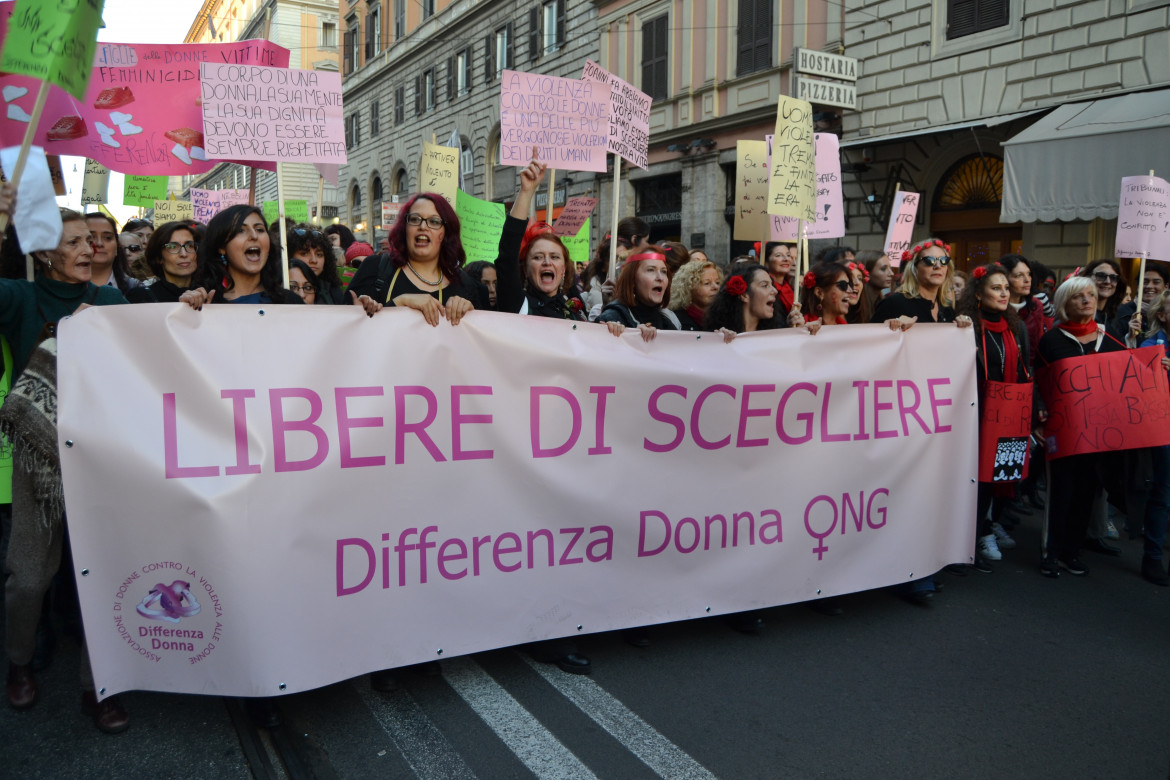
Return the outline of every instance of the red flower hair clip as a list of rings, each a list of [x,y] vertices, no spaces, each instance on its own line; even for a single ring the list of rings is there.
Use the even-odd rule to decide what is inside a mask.
[[[758,257],[760,256],[762,248],[762,243],[756,240],[753,245]]]
[[[987,270],[986,266],[979,266],[972,271],[972,278],[976,280],[982,279],[983,277],[987,275]]]
[[[815,274],[811,271],[808,271],[803,278],[801,284],[806,289],[811,289],[815,287],[817,282]]]
[[[937,239],[933,239],[914,246],[912,250],[902,252],[902,261],[907,262],[924,250],[933,247],[937,247],[943,249],[949,255],[951,252],[951,246]]]
[[[908,250],[904,250],[901,255],[901,260],[903,263],[910,262],[913,257],[913,253]]]
[[[727,283],[726,288],[729,293],[734,296],[738,296],[747,292],[747,284],[742,276],[732,276]]]

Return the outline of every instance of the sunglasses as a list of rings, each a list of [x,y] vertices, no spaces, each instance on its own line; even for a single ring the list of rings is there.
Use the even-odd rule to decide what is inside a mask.
[[[299,237],[303,237],[307,235],[315,238],[325,235],[320,231],[301,228],[295,228],[292,232]]]
[[[939,257],[925,257],[919,258],[918,263],[924,265],[929,265],[935,268],[942,266],[944,267],[949,265],[952,257],[944,255]]]
[[[143,250],[143,246],[135,244],[131,244],[123,247],[130,252],[139,252]]]
[[[855,288],[855,285],[851,282],[844,280],[839,280],[832,285],[838,290],[842,292],[847,292],[850,290]]]
[[[1092,275],[1095,281],[1105,284],[1116,284],[1120,277],[1115,274],[1109,274],[1100,272],[1096,272]]]

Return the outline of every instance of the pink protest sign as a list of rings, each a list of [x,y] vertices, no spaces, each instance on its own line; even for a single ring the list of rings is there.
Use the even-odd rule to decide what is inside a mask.
[[[839,150],[839,140],[834,134],[816,133],[814,137],[815,160],[817,184],[816,207],[817,221],[805,225],[805,238],[837,238],[845,235],[844,211]],[[798,218],[771,214],[770,219],[772,240],[790,242],[797,241]],[[773,134],[765,136],[768,151],[767,164],[770,171]]]
[[[205,223],[209,221],[213,216],[229,206],[248,202],[248,189],[213,190],[194,188],[190,188],[190,195],[194,220]]]
[[[569,200],[563,208],[560,215],[553,224],[553,232],[559,236],[576,236],[581,227],[590,216],[598,203],[598,198],[582,197],[574,197]]]
[[[204,63],[200,69],[203,127],[208,157],[215,160],[230,159],[337,164],[346,163],[342,106],[341,77],[339,73],[281,68]]]
[[[892,266],[896,267],[900,266],[902,253],[910,248],[917,210],[920,197],[919,193],[900,191],[895,194],[895,198],[891,210],[891,217],[885,243],[885,252],[888,256]]]
[[[609,72],[593,61],[587,59],[582,78],[608,84],[611,88],[610,115],[611,120],[608,144],[609,151],[644,169],[648,167],[649,114],[652,101],[650,96]]]
[[[1170,260],[1170,184],[1156,176],[1123,177],[1119,203],[1118,222],[1115,243],[1115,256],[1161,260]]]
[[[537,146],[539,159],[553,169],[605,172],[608,146],[611,90],[608,84],[590,80],[577,80],[504,70],[501,79],[501,113],[500,164],[524,167],[531,161],[533,147]]]
[[[289,51],[268,41],[257,40],[226,44],[126,44],[99,42],[96,47],[93,71],[85,98],[80,102],[58,87],[51,87],[34,144],[42,146],[48,154],[69,154],[93,159],[113,171],[141,175],[189,175],[207,172],[215,165],[204,151],[200,110],[199,67],[202,62],[266,65],[285,68],[289,60]],[[5,113],[0,119],[0,146],[19,145],[28,126],[40,81],[11,73],[0,76],[0,92],[4,97]],[[0,3],[0,37],[4,37],[14,3]]]

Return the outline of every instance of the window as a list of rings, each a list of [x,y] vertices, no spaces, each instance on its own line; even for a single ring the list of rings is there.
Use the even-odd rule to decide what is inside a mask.
[[[435,0],[422,0],[422,15],[423,19],[429,18],[435,14]]]
[[[365,61],[369,62],[378,54],[381,47],[380,30],[380,9],[378,5],[373,5],[372,9],[366,18],[365,57]]]
[[[375,137],[379,134],[380,126],[379,111],[380,109],[379,100],[372,100],[370,108],[370,134],[371,138]]]
[[[543,54],[549,54],[559,49],[565,43],[565,0],[551,0],[544,3],[541,10],[542,42],[541,50]]]
[[[946,38],[949,40],[1007,25],[1009,21],[1009,0],[947,0],[947,17]]]
[[[737,34],[737,75],[741,76],[767,69],[772,66],[773,30],[773,0],[739,0],[738,7],[739,14]]]
[[[322,22],[319,48],[326,49],[336,48],[337,44],[337,26],[335,22]]]
[[[361,222],[361,210],[362,200],[360,187],[355,183],[352,188],[350,202],[350,224],[355,226]]]
[[[513,47],[513,23],[509,22],[504,26],[497,29],[493,36],[488,36],[485,40],[485,81],[490,81],[499,77],[502,71],[514,68]]]
[[[407,175],[404,170],[399,170],[393,179],[394,183],[394,195],[402,195],[408,193],[408,184]]]
[[[406,23],[406,4],[409,0],[394,0],[394,36],[395,40],[400,39],[406,35],[405,27]]]
[[[345,141],[347,149],[356,149],[360,142],[360,128],[359,113],[355,112],[344,119],[345,135]]]
[[[456,96],[461,96],[470,91],[471,83],[471,60],[472,56],[470,47],[457,53],[454,57],[448,58],[448,100],[453,100]]]
[[[435,68],[431,67],[416,77],[415,102],[416,117],[435,108]]]
[[[460,146],[461,151],[459,172],[460,188],[465,192],[469,192],[474,165],[474,157],[469,142],[461,137]]]
[[[395,90],[395,98],[394,96],[395,106],[394,112],[395,118],[395,124],[400,125],[404,123],[405,100],[405,86],[398,86]]]
[[[356,71],[358,67],[358,61],[357,42],[360,31],[356,15],[352,16],[347,19],[346,25],[347,27],[344,38],[343,65],[344,69],[344,73],[348,74]]]
[[[668,93],[667,78],[668,57],[667,52],[668,30],[668,15],[663,15],[644,22],[642,30],[642,90],[654,100],[666,99]]]

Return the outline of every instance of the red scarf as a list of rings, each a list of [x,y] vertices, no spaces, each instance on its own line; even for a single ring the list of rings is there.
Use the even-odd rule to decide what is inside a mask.
[[[687,306],[684,310],[687,315],[690,316],[697,326],[701,327],[703,324],[705,316],[705,312],[693,304]]]
[[[990,378],[987,369],[987,360],[986,335],[987,331],[1000,334],[1003,343],[1004,355],[1004,382],[1011,383],[1018,382],[1018,369],[1019,355],[1018,348],[1014,333],[1010,329],[1006,320],[1002,318],[998,321],[994,321],[984,318],[982,323],[984,331],[983,342],[983,355],[985,366],[985,376]]]
[[[1084,337],[1092,334],[1096,334],[1098,329],[1098,325],[1094,320],[1083,324],[1064,322],[1059,323],[1058,327],[1063,330],[1078,338]]]

